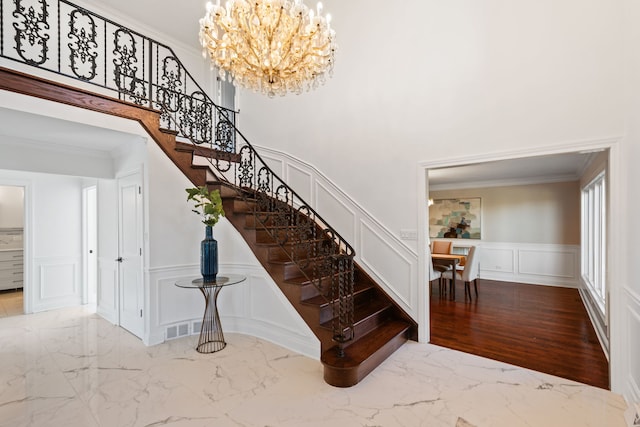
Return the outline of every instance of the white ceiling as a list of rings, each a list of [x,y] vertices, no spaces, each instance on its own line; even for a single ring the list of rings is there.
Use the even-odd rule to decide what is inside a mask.
[[[157,33],[163,34],[187,46],[192,46],[198,50],[200,49],[198,37],[199,27],[199,20],[205,15],[207,0],[181,0],[179,3],[173,0],[108,0],[86,0],[82,2],[96,7],[88,8],[96,11],[100,10],[140,22]]]
[[[472,188],[552,182],[573,181],[578,180],[591,159],[594,153],[579,153],[575,152],[545,156],[530,157],[472,164],[454,167],[429,169],[429,190],[447,190],[459,188]]]
[[[59,148],[71,148],[75,150],[111,153],[132,142],[133,136],[128,133],[70,121],[0,107],[0,135],[4,141],[17,140],[23,141],[27,140],[33,144],[45,144],[50,147],[54,145]]]

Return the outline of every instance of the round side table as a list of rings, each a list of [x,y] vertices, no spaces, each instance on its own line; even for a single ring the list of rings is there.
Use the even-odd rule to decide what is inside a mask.
[[[223,287],[233,285],[242,282],[246,280],[246,276],[234,274],[218,275],[214,281],[205,281],[201,278],[178,280],[175,285],[182,288],[195,289],[199,289],[203,294],[205,301],[205,309],[198,343],[196,350],[201,353],[212,353],[222,350],[226,345],[219,316],[217,305],[217,301],[218,295]]]

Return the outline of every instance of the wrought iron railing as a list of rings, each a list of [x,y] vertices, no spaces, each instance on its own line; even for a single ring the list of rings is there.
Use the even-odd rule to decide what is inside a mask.
[[[65,0],[0,0],[0,56],[4,58],[58,74],[95,87],[95,91],[110,93],[125,101],[161,111],[160,128],[173,131],[196,146],[211,148],[216,155],[206,156],[217,179],[232,185],[248,200],[253,202],[256,218],[294,261],[306,277],[333,306],[333,335],[341,353],[345,343],[353,339],[354,249],[297,194],[271,170],[235,125],[235,112],[215,104],[181,63],[171,48]],[[196,149],[200,153],[213,151]]]

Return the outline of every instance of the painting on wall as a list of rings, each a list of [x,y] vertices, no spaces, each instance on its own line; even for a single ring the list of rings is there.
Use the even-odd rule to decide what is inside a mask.
[[[481,239],[481,198],[465,198],[463,199],[435,199],[429,209],[429,236],[432,238],[450,238],[473,239]]]

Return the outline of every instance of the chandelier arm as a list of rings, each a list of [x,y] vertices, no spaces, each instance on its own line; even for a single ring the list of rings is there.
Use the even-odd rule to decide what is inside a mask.
[[[252,70],[261,69],[260,59],[259,61],[260,55],[255,51],[255,46],[251,42],[251,38],[247,35],[251,34],[251,30],[250,23],[242,19],[236,19],[242,31],[239,35],[242,38],[249,49],[248,49],[253,55],[253,57],[256,61],[256,63],[252,63],[246,56],[240,54],[237,50],[233,49],[237,56],[243,60]],[[252,14],[258,19],[261,27],[262,21],[257,13]],[[228,32],[230,31],[224,29]]]
[[[276,67],[274,64],[274,68],[278,69],[279,65],[287,60],[291,53],[291,45],[295,34],[299,33],[303,21],[301,12],[297,16],[297,23],[296,27],[291,29],[290,33],[288,35],[286,45],[288,45],[286,52],[283,56]]]

